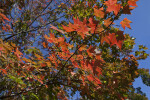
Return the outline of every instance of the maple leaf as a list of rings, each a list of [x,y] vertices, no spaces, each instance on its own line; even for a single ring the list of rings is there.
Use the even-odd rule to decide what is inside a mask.
[[[104,20],[104,24],[107,28],[111,23],[113,24],[115,23],[112,23],[111,18],[107,18],[109,19]]]
[[[63,29],[67,32],[69,32],[76,31],[70,27],[69,27],[62,25]]]
[[[57,41],[61,43],[64,42],[65,38],[63,37],[59,37],[58,36]]]
[[[124,18],[124,20],[120,22],[121,26],[125,29],[125,27],[127,27],[131,29],[130,25],[131,21],[126,18]]]
[[[120,30],[116,32],[117,37],[115,38],[118,40],[124,40],[125,38],[123,32],[124,31],[120,31]]]
[[[85,68],[93,73],[93,67],[91,63],[87,62],[87,66],[86,67],[88,68]]]
[[[115,44],[121,49],[123,42],[125,38],[123,32],[124,31],[119,31],[116,33],[117,37],[116,38],[118,42]]]
[[[50,33],[50,37],[49,37],[46,35],[44,36],[47,40],[49,43],[58,43],[57,38],[54,37],[56,36],[52,33]]]
[[[80,27],[81,28],[77,30],[77,32],[85,34],[88,34],[88,32],[90,29],[85,25],[81,24]]]
[[[93,32],[94,34],[96,27],[96,26],[98,23],[98,21],[93,21],[93,18],[89,18],[89,22],[88,26],[92,29],[90,30],[92,34]]]
[[[96,76],[95,78],[95,83],[98,87],[100,83],[101,84],[102,84],[98,78]]]
[[[77,32],[84,40],[85,36],[85,35],[89,35],[89,33],[88,33],[90,30],[90,28],[88,28],[86,23],[87,21],[88,20],[84,19],[83,22],[79,20],[78,16],[76,20],[73,16],[73,18],[74,24],[69,23],[69,27],[62,25],[63,29],[67,32],[77,31]]]
[[[94,55],[92,54],[96,52],[94,51],[96,48],[96,46],[92,47],[94,46],[90,46],[87,50],[88,55],[91,57]]]
[[[116,42],[116,44],[120,49],[120,51],[122,47],[123,41],[119,40],[120,41]]]
[[[87,77],[89,81],[93,81],[94,79],[92,74],[88,75]]]
[[[105,1],[105,3],[103,3],[109,6],[111,5],[115,5],[117,2],[117,0],[107,0],[109,1]]]
[[[123,14],[131,14],[131,10],[132,10],[136,7],[129,7],[129,5],[128,5],[124,7],[123,8]]]
[[[113,34],[109,34],[107,37],[109,41],[108,43],[112,46],[113,45],[117,43],[115,42],[117,42],[115,33],[111,33]]]
[[[103,31],[105,29],[100,25],[98,25],[95,33],[99,33]]]
[[[114,12],[114,14],[117,15],[121,7],[121,5],[119,4],[117,4],[117,0],[108,0],[110,1],[105,1],[106,6],[108,7],[107,10],[109,12],[115,11]]]
[[[77,24],[71,24],[69,21],[69,27],[73,29],[74,31],[78,29],[79,27],[79,25]]]
[[[87,79],[92,82],[94,82],[94,84],[98,86],[100,84],[101,84],[100,80],[96,77],[91,74],[87,76]]]
[[[77,16],[77,19],[76,19],[73,17],[74,24],[81,24],[82,23]]]
[[[132,6],[137,6],[136,2],[139,0],[128,0],[128,4]]]
[[[103,12],[103,8],[99,8],[99,9],[94,8],[94,15],[97,17],[104,18],[105,13]]]
[[[111,46],[116,44],[120,49],[121,49],[123,42],[123,40],[117,40],[116,38],[116,34],[114,33],[111,34],[109,33],[110,34],[104,37],[103,38],[102,42],[103,40],[102,44],[104,41],[107,43]]]
[[[102,69],[98,67],[96,67],[97,74],[98,76],[102,75]]]
[[[82,23],[77,17],[77,19],[73,18],[74,22],[74,25],[71,26],[75,29],[75,32],[76,30],[78,34],[81,35],[81,36],[84,40],[85,35],[89,35],[89,33],[88,33],[90,30],[91,29],[87,27],[86,22],[87,22],[85,18]]]

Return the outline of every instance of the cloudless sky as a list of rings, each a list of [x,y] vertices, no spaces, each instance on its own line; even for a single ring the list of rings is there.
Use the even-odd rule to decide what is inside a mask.
[[[147,51],[148,54],[150,54],[150,30],[149,32],[150,28],[150,0],[141,0],[137,1],[137,3],[138,7],[134,9],[131,13],[133,14],[128,16],[126,15],[120,18],[123,20],[123,18],[127,17],[128,19],[132,21],[131,26],[132,30],[128,29],[127,28],[125,32],[130,34],[130,36],[132,36],[136,38],[135,43],[136,43],[135,48],[136,50],[138,47],[138,45],[142,45],[141,44],[149,48]],[[147,86],[143,84],[142,80],[140,79],[142,78],[137,78],[134,83],[134,87],[137,88],[137,87],[141,87],[141,90],[145,93],[146,93],[147,96],[149,100],[150,100],[150,87]],[[149,59],[139,61],[139,68],[145,68],[150,70],[150,57],[147,58]]]

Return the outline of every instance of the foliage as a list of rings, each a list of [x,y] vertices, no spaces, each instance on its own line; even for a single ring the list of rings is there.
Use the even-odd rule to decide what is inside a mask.
[[[131,21],[125,17],[120,23],[120,25],[116,25],[115,21],[119,19],[122,14],[131,14],[131,10],[137,7],[136,0],[63,0],[2,0],[2,7],[0,10],[0,24],[1,28],[0,41],[0,86],[0,99],[35,99],[39,100],[68,99],[78,91],[79,91],[82,99],[113,100],[117,99],[117,100],[130,98],[133,93],[135,97],[140,97],[146,100],[146,96],[138,93],[130,92],[134,89],[131,85],[135,78],[142,77],[145,84],[149,86],[149,74],[143,69],[138,69],[138,60],[145,59],[148,57],[145,50],[148,49],[142,45],[139,46],[139,50],[134,52],[133,50],[135,42],[133,38],[128,34],[124,34],[125,27],[131,29],[130,25]],[[119,30],[119,26],[123,26]]]

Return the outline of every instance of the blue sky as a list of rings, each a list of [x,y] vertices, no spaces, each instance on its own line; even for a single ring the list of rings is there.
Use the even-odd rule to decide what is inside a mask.
[[[132,21],[131,26],[132,30],[128,29],[127,28],[125,32],[130,34],[132,36],[136,38],[135,43],[136,43],[135,48],[139,47],[137,46],[142,44],[143,44],[143,45],[148,47],[147,53],[150,54],[150,30],[149,32],[150,28],[150,0],[139,0],[137,3],[138,7],[136,8],[132,11],[132,15],[128,15],[130,16],[124,15],[126,16],[121,17],[122,19],[126,17],[130,20]],[[147,96],[149,100],[150,100],[150,87],[147,86],[143,84],[141,78],[137,78],[139,79],[136,79],[134,83],[134,87],[141,87],[141,90],[146,93]],[[139,68],[145,68],[150,70],[150,56],[148,59],[139,61]]]

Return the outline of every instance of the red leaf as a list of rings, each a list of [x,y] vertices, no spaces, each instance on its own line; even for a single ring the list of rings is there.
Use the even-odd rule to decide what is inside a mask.
[[[88,26],[92,29],[90,30],[92,34],[93,32],[94,34],[96,27],[96,26],[98,23],[98,21],[94,21],[93,18],[89,18],[89,22]]]
[[[96,77],[94,77],[95,79],[95,84],[97,84],[97,85],[101,84],[100,80]]]
[[[114,11],[114,14],[117,15],[120,10],[121,6],[120,4],[117,4],[117,0],[108,0],[110,1],[105,1],[105,5],[106,4],[108,8],[107,9],[108,12],[110,12]]]
[[[90,35],[89,34],[88,32],[90,31],[90,28],[88,28],[86,22],[87,22],[85,18],[83,21],[83,22],[78,19],[79,18],[76,19],[73,17],[74,24],[69,23],[69,27],[67,27],[63,25],[62,24],[63,29],[67,32],[77,31],[78,34],[84,39],[86,35]]]
[[[101,73],[102,69],[98,67],[96,67],[97,74],[98,76],[103,74],[102,73],[102,71]]]
[[[91,74],[87,76],[88,80],[92,82],[94,82],[95,85],[97,85],[101,84],[100,80],[96,77]]]
[[[116,35],[117,34],[113,33],[111,34],[110,34],[104,37],[103,40],[104,41],[110,45],[111,46],[116,44],[120,49],[121,49],[123,42],[123,38],[122,40],[118,40],[116,39]]]
[[[94,81],[93,75],[91,74],[87,76],[88,80],[90,81]]]

